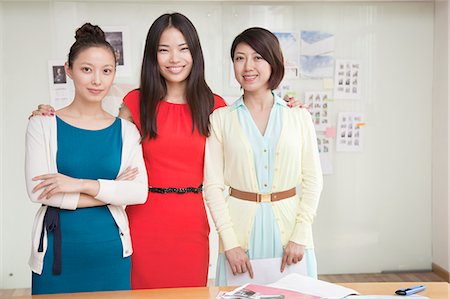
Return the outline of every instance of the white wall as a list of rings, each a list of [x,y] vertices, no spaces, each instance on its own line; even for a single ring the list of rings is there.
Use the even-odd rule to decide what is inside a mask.
[[[0,29],[0,148],[3,148],[4,141],[3,136],[4,121],[3,96],[3,41],[3,30]],[[3,253],[4,249],[2,244],[4,244],[3,239],[3,226],[4,228],[3,213],[4,209],[3,204],[4,199],[3,196],[3,192],[0,191],[0,289],[3,285],[3,259],[4,255]],[[4,175],[3,156],[3,150],[0,150],[0,190],[3,190],[3,179]],[[0,28],[3,28],[3,5],[0,1]]]
[[[450,171],[449,166],[449,144],[450,140],[449,135],[449,115],[450,110],[449,101],[449,78],[448,74],[449,68],[449,25],[449,11],[448,0],[435,2],[435,46],[433,98],[433,210],[433,263],[449,271],[450,267],[449,255],[450,251],[449,243],[450,237],[449,238],[450,229],[449,225],[450,207],[449,203],[450,199],[449,194]]]
[[[263,5],[243,3],[133,2],[124,4],[119,2],[15,2],[2,2],[0,13],[0,61],[1,65],[0,78],[0,135],[1,141],[0,220],[0,288],[28,287],[30,282],[30,274],[27,265],[31,224],[37,207],[29,202],[26,195],[23,177],[24,133],[29,112],[48,98],[47,59],[65,59],[76,27],[87,21],[102,25],[127,25],[131,29],[133,76],[117,80],[129,83],[137,83],[142,48],[148,28],[155,18],[166,11],[181,11],[192,20],[199,32],[206,60],[208,82],[216,93],[226,96],[237,96],[240,91],[229,87],[229,47],[234,36],[247,27],[257,25],[273,30],[322,30],[334,33],[336,37],[336,58],[360,59],[364,67],[363,78],[363,96],[361,100],[335,102],[334,111],[362,111],[366,118],[366,136],[364,152],[358,153],[334,153],[334,175],[325,177],[325,185],[314,229],[320,274],[339,273],[360,273],[401,270],[430,269],[432,260],[431,221],[431,177],[433,45],[433,4],[429,2],[403,3],[267,3]],[[298,95],[310,90],[322,90],[322,82],[317,80],[293,80]]]

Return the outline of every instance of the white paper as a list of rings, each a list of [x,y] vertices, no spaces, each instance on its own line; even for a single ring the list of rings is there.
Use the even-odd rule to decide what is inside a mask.
[[[334,62],[334,35],[326,32],[316,31],[302,31],[300,37],[300,72],[302,77],[311,78],[320,78],[331,77],[333,76]]]
[[[228,262],[226,262],[227,268],[227,284],[232,286],[235,285],[242,285],[247,283],[258,284],[263,285],[275,282],[281,278],[293,273],[307,275],[306,264],[305,258],[297,264],[289,265],[291,266],[286,265],[286,267],[283,273],[280,272],[282,258],[273,258],[271,259],[259,259],[251,260],[252,267],[254,275],[254,279],[251,279],[248,273],[233,275],[231,268]]]
[[[48,78],[49,82],[50,104],[52,106],[57,110],[62,108],[66,106],[72,102],[74,94],[73,82],[65,72],[64,67],[65,62],[62,60],[49,60],[48,63]]]
[[[363,117],[362,113],[348,112],[344,113],[338,113],[338,124],[336,138],[336,151],[343,152],[355,152],[362,151],[364,131],[362,124],[363,124]]]
[[[318,296],[324,298],[328,298],[332,299],[343,298],[349,295],[359,294],[358,292],[352,289],[341,286],[298,274],[294,273],[284,277],[275,283],[270,284],[267,286],[283,289],[289,290],[311,295]]]
[[[335,99],[359,99],[361,95],[361,62],[354,60],[336,60],[335,71],[335,86],[334,95]]]
[[[332,143],[332,139],[323,135],[317,135],[317,140],[319,153],[320,163],[321,161],[322,174],[325,175],[329,175],[333,174],[332,158],[331,153]]]

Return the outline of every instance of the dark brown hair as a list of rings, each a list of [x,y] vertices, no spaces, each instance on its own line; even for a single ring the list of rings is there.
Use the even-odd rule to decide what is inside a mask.
[[[157,134],[157,129],[156,118],[158,103],[163,100],[167,93],[167,86],[164,78],[161,76],[157,59],[158,47],[161,35],[168,28],[174,27],[181,32],[186,40],[190,52],[193,60],[191,72],[187,78],[186,93],[186,98],[192,117],[192,133],[196,127],[200,134],[206,137],[209,136],[209,116],[214,107],[214,97],[212,92],[206,82],[204,76],[204,59],[197,31],[189,19],[180,13],[162,14],[156,19],[149,29],[147,36],[142,64],[140,86],[140,116],[142,140],[146,138],[156,138]]]
[[[79,54],[79,53],[88,48],[95,47],[103,47],[111,51],[116,64],[116,58],[113,47],[107,42],[105,38],[105,34],[102,29],[98,26],[90,23],[86,23],[76,30],[75,38],[76,40],[70,49],[68,56],[68,64],[70,68],[74,65],[72,64]]]
[[[263,28],[257,27],[253,27],[245,30],[235,38],[232,44],[230,54],[233,61],[236,48],[238,44],[243,43],[247,44],[265,59],[271,67],[272,71],[268,84],[270,89],[272,90],[277,88],[284,76],[284,61],[282,51],[277,37],[271,32]]]

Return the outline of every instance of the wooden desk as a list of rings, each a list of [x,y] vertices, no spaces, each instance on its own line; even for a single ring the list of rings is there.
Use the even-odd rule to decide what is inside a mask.
[[[167,289],[140,290],[132,291],[103,292],[89,293],[62,294],[52,295],[27,296],[11,297],[15,299],[29,299],[33,298],[44,299],[54,299],[58,298],[67,299],[85,299],[89,298],[96,299],[131,299],[135,298],[144,299],[149,298],[156,299],[178,299],[182,298],[193,299],[215,299],[219,290],[225,291],[234,289],[231,287],[212,287],[208,288],[189,288]],[[369,295],[394,295],[394,291],[400,288],[415,285],[425,284],[428,289],[418,294],[434,299],[450,299],[450,284],[443,282],[402,282],[400,283],[342,283],[341,285],[351,288],[358,291],[362,294]],[[404,297],[398,296],[399,299]]]

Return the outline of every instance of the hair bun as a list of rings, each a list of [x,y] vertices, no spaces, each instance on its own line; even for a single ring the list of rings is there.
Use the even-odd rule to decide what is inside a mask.
[[[104,41],[105,39],[105,34],[102,29],[98,26],[97,25],[93,25],[90,23],[85,23],[85,24],[76,30],[75,38],[77,41],[80,40],[86,40],[84,39],[93,40],[99,40]]]

